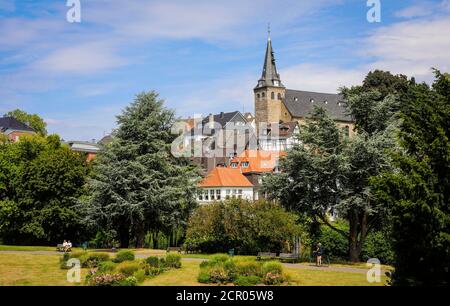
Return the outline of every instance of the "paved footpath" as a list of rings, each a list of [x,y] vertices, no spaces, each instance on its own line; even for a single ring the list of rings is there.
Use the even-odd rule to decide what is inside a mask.
[[[300,269],[313,270],[326,271],[339,272],[358,273],[362,273],[366,274],[369,269],[360,268],[344,267],[326,266],[318,267],[312,264],[303,263],[297,264],[283,263],[284,266],[288,268]],[[24,254],[45,255],[61,255],[61,252],[53,251],[13,251],[9,250],[7,251],[0,251],[0,254],[21,254],[26,253]],[[186,261],[201,262],[209,259],[195,258],[182,258]],[[146,258],[150,256],[146,254],[138,253],[135,258]],[[387,271],[383,270],[382,269],[381,273],[383,274]]]

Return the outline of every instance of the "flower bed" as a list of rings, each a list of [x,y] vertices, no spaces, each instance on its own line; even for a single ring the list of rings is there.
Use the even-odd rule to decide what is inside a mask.
[[[200,272],[198,276],[198,281],[202,283],[233,284],[243,286],[252,286],[261,284],[268,285],[276,285],[285,284],[289,282],[288,276],[284,273],[282,265],[278,262],[262,262],[237,260],[226,256],[220,255],[212,258],[211,260],[202,262],[200,266]]]

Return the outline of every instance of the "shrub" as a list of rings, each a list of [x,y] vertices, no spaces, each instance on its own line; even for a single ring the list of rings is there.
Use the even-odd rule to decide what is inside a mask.
[[[250,276],[239,276],[233,283],[239,286],[254,286],[262,282],[262,280],[259,276],[254,275]]]
[[[324,224],[320,229],[320,235],[318,240],[322,245],[324,251],[324,255],[329,258],[333,257],[337,259],[347,259],[349,252],[349,244],[348,239],[339,233]],[[336,222],[334,225],[338,228],[348,232],[348,224],[345,222]],[[312,247],[313,250],[315,250],[316,245],[315,243]]]
[[[285,282],[285,279],[282,274],[280,274],[268,272],[264,277],[263,279],[263,283],[267,285],[277,285],[282,283]]]
[[[90,268],[97,267],[101,262],[108,261],[110,258],[109,254],[105,253],[87,253],[89,254],[84,254],[79,257],[82,267],[86,268]]]
[[[152,267],[159,268],[160,266],[160,259],[158,257],[154,256],[151,256],[147,258],[146,257],[145,261],[148,265]]]
[[[391,243],[391,239],[388,238],[388,234],[383,232],[377,231],[379,232],[373,232],[368,235],[362,249],[361,256],[362,260],[366,261],[370,258],[378,258],[382,264],[394,264],[394,254]]]
[[[277,274],[281,275],[283,272],[283,267],[280,262],[275,262],[271,261],[273,262],[265,262],[262,267],[262,271],[264,275],[269,274],[267,273]]]
[[[98,266],[98,270],[101,272],[110,272],[114,270],[116,266],[112,261],[103,261],[105,262],[101,262]]]
[[[88,285],[93,286],[120,286],[125,278],[126,277],[122,274],[94,274],[89,278],[87,279],[88,283]]]
[[[119,251],[113,261],[117,263],[120,263],[126,261],[133,261],[135,258],[135,256],[133,252],[129,250],[122,250],[120,251]]]
[[[210,280],[210,275],[208,270],[207,272],[204,268],[203,270],[201,270],[199,274],[197,280],[199,281],[197,282],[204,283],[208,283],[212,282]]]
[[[227,261],[230,257],[228,255],[224,254],[216,254],[212,256],[211,261],[211,262],[215,262],[220,263],[218,262],[223,262]]]
[[[137,286],[138,282],[138,281],[134,276],[130,276],[120,281],[118,285],[121,286]]]
[[[181,267],[181,255],[177,254],[168,254],[165,259],[165,266],[169,268],[177,268],[177,269]]]
[[[133,277],[135,277],[138,283],[140,283],[144,281],[146,277],[146,274],[144,270],[139,270],[135,272],[134,271]]]
[[[71,258],[79,258],[83,255],[85,255],[88,253],[84,251],[77,251],[73,252],[69,254],[70,253],[64,253],[70,255]]]
[[[224,265],[217,265],[213,267],[211,267],[210,266],[209,271],[210,281],[213,283],[228,283],[230,280],[230,278],[227,272],[223,266]]]
[[[296,214],[288,212],[283,208],[276,204],[262,200],[258,202],[251,202],[240,199],[232,199],[207,205],[198,207],[190,217],[186,234],[185,245],[192,246],[202,252],[208,253],[219,252],[226,252],[230,249],[234,248],[239,251],[239,254],[249,254],[254,255],[260,251],[267,251],[280,252],[286,246],[286,242],[290,242],[292,237],[300,236],[302,232],[301,226],[297,224],[298,217]]]
[[[139,263],[135,262],[121,262],[117,267],[117,269],[118,271],[126,276],[131,276],[137,271],[141,268],[140,267]]]
[[[251,275],[261,276],[262,274],[262,267],[261,263],[259,263],[252,261],[248,261],[246,262],[238,262],[237,266],[238,274],[244,276],[253,276]]]

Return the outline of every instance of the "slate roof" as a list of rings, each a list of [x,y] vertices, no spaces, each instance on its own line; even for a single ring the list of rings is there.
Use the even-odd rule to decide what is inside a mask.
[[[35,131],[27,125],[20,122],[16,119],[12,117],[1,117],[0,120],[0,129],[1,131],[5,131],[9,129],[14,130],[31,132]]]
[[[298,125],[298,121],[295,121],[291,122],[285,122],[270,124],[268,126],[268,137],[270,140],[270,136],[274,135],[279,138],[290,138]],[[278,133],[273,133],[274,129],[278,129]]]
[[[214,119],[214,123],[215,122],[219,123],[222,127],[226,127],[224,126],[233,119],[236,115],[240,113],[239,111],[235,111],[233,112],[227,112],[229,113],[222,112],[218,114],[213,115]],[[203,125],[206,125],[209,121],[209,116],[206,116],[202,121]]]
[[[345,107],[342,103],[338,103],[342,100],[342,95],[336,94],[322,93],[296,90],[286,89],[284,103],[287,108],[293,117],[309,117],[315,105],[323,107],[334,120],[346,121],[350,122],[354,120],[348,115],[347,116]]]

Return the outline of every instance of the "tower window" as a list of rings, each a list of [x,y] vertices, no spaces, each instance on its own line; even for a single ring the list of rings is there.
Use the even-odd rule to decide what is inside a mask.
[[[272,100],[275,99],[275,93],[273,92],[271,92],[271,98]]]
[[[258,92],[257,96],[258,100],[260,98],[260,94]]]
[[[265,93],[263,91],[261,95],[262,97],[263,99],[265,97]]]
[[[278,100],[282,100],[282,96],[281,93],[278,93]]]

